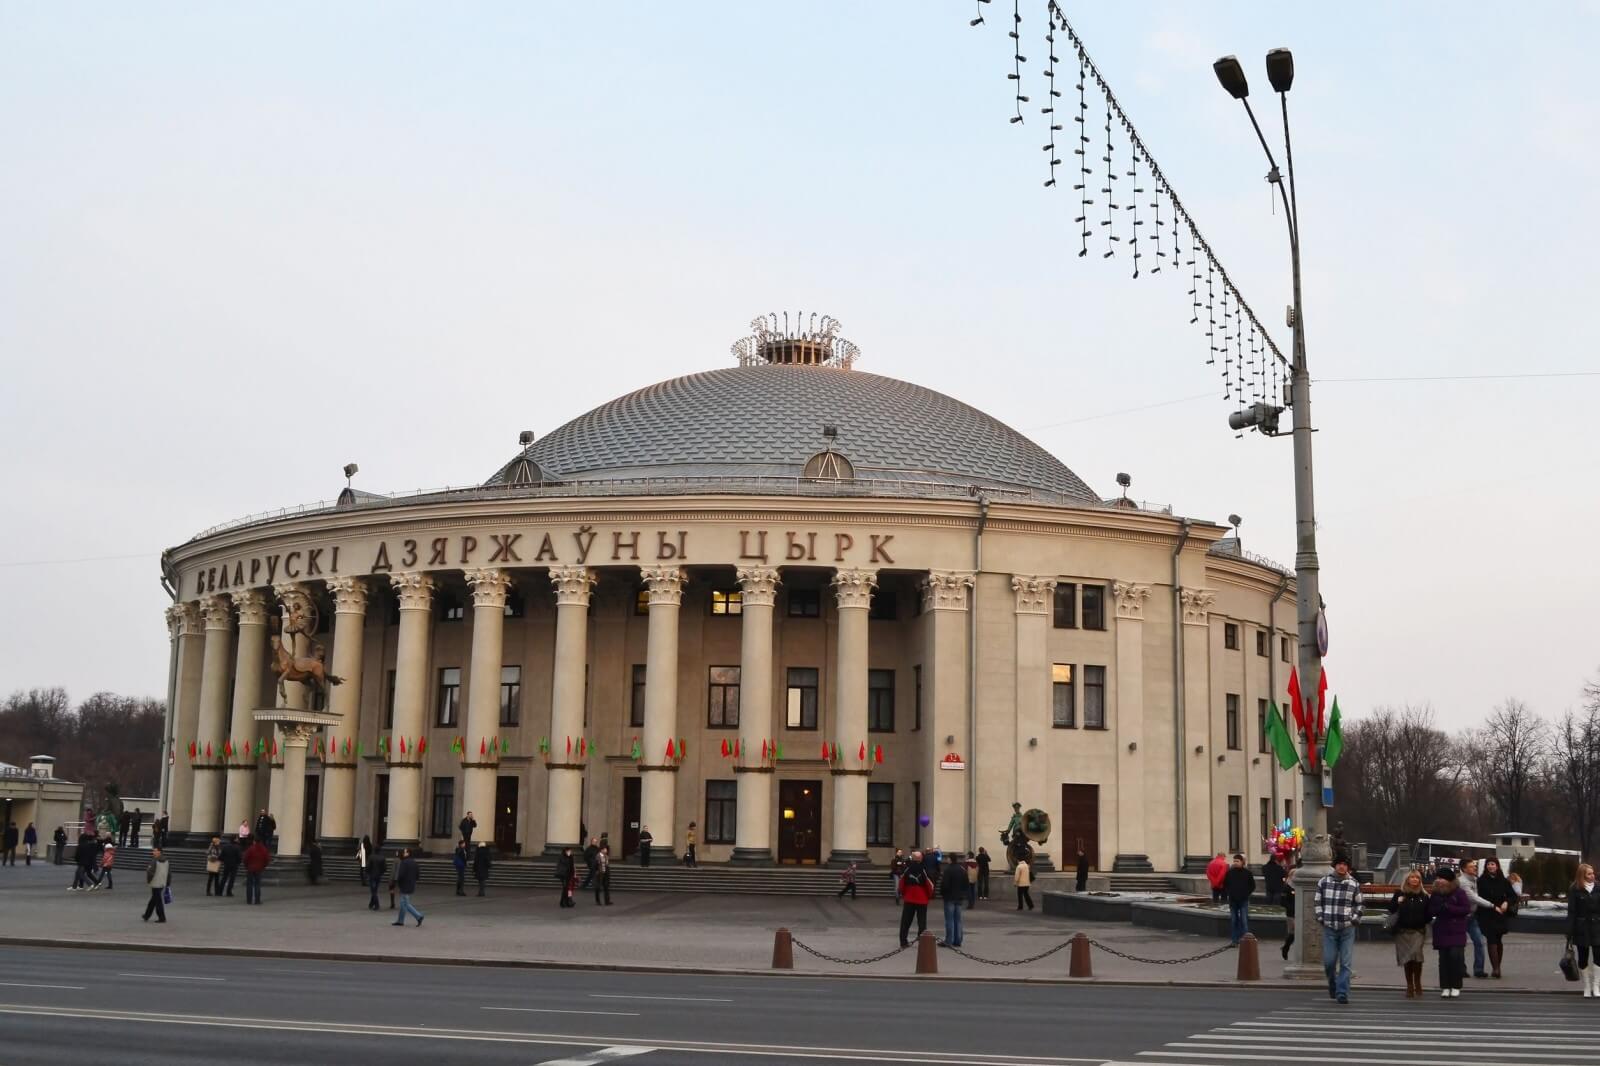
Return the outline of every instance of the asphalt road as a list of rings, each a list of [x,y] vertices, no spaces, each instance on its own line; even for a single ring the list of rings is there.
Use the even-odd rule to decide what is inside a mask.
[[[1323,1063],[1414,1063],[1450,1048],[1473,1047],[1473,1063],[1600,1064],[1600,1006],[1573,996],[1488,996],[1408,1002],[1396,992],[1370,993],[1341,1008],[1316,990],[1030,985],[955,980],[641,974],[462,966],[374,964],[102,950],[10,948],[0,973],[0,1062],[8,1066],[93,1060],[132,1064],[319,1063],[429,1056],[448,1062],[665,1066],[713,1061],[779,1063],[817,1061],[1005,1064],[1222,1063],[1283,1060],[1288,1037],[1304,1037]]]

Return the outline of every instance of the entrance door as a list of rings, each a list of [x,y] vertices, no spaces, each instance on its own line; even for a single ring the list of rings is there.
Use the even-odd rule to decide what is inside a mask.
[[[1100,870],[1098,850],[1099,812],[1098,785],[1063,783],[1062,788],[1061,823],[1059,838],[1061,842],[1059,866],[1063,869],[1072,869],[1076,863],[1076,850],[1080,842],[1086,854],[1091,869]]]
[[[306,849],[307,843],[317,839],[318,809],[320,794],[320,776],[306,776],[304,783],[304,801],[302,839],[302,849]]]
[[[373,838],[376,846],[381,847],[387,839],[387,811],[389,803],[389,774],[380,774],[375,776],[375,808],[373,820],[374,831]]]
[[[621,837],[622,847],[620,858],[624,860],[638,850],[641,810],[641,779],[637,777],[625,777],[623,782],[622,825]]]
[[[518,851],[516,840],[518,788],[518,779],[513,776],[499,776],[496,781],[495,807],[493,827],[494,848],[503,855]]]
[[[778,859],[779,863],[816,864],[820,861],[821,787],[819,780],[783,780],[779,782],[780,816],[778,839]]]

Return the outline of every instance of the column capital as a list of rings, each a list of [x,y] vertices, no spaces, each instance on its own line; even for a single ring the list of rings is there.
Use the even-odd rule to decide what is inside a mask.
[[[430,609],[434,585],[432,577],[425,573],[413,571],[391,574],[390,580],[399,600],[399,607],[401,611],[410,610],[426,611]]]
[[[969,591],[975,586],[975,576],[972,572],[932,570],[920,581],[923,611],[945,610],[967,611],[969,603]]]
[[[203,616],[197,601],[188,601],[175,604],[167,609],[166,616],[169,629],[169,634],[172,638],[203,635],[204,629]]]
[[[594,573],[584,566],[553,566],[549,568],[549,578],[555,590],[558,606],[573,605],[588,607],[590,600],[591,590],[596,580]]]
[[[1057,582],[1057,578],[1025,575],[1014,575],[1011,582],[1015,597],[1015,612],[1020,615],[1043,615],[1049,613],[1053,606],[1053,595]]]
[[[1144,617],[1144,606],[1150,592],[1150,585],[1116,581],[1112,583],[1112,590],[1116,603],[1116,618],[1142,621]]]
[[[742,590],[744,606],[772,606],[775,602],[776,590],[781,581],[779,569],[772,567],[738,567],[736,573]]]
[[[364,615],[366,611],[369,587],[365,581],[356,577],[338,577],[327,580],[327,587],[333,598],[336,614],[349,614]]]
[[[835,571],[831,583],[834,588],[838,609],[869,609],[872,594],[877,585],[876,571],[865,569],[840,569]]]
[[[309,591],[303,583],[297,582],[286,582],[273,585],[272,591],[282,605],[290,608],[291,613],[307,611],[313,604]]]
[[[1183,624],[1201,626],[1209,624],[1209,611],[1215,600],[1215,594],[1210,590],[1199,588],[1181,588],[1179,592]]]
[[[649,590],[649,606],[661,605],[676,606],[681,604],[683,586],[687,580],[687,573],[682,567],[672,566],[651,566],[640,568],[640,573]]]
[[[199,609],[203,617],[205,630],[230,630],[232,623],[232,604],[226,595],[214,594],[203,597],[199,602]]]
[[[232,594],[233,604],[238,613],[238,621],[241,626],[249,625],[262,626],[267,624],[268,610],[267,599],[264,591],[257,589],[238,590]]]
[[[483,607],[501,609],[505,607],[508,594],[513,584],[508,572],[499,568],[474,568],[464,570],[464,578],[471,587],[474,607]]]

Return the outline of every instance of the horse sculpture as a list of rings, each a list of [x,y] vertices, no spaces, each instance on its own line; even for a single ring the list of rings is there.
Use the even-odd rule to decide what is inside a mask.
[[[280,699],[287,701],[286,682],[293,681],[306,685],[312,691],[312,709],[321,711],[326,704],[327,686],[343,684],[343,679],[326,671],[325,661],[326,651],[322,643],[314,639],[315,617],[302,608],[292,609],[286,604],[282,609],[282,620],[272,619],[268,630],[273,657],[273,669],[277,675],[277,688]],[[295,636],[305,636],[309,642],[309,656],[295,656],[292,649]]]

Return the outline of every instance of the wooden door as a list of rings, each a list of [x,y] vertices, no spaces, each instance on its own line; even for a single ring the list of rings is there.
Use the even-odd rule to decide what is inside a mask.
[[[495,807],[493,822],[493,840],[496,851],[503,855],[513,854],[518,850],[516,834],[517,827],[518,779],[513,776],[499,776],[496,780]]]
[[[375,805],[373,821],[374,830],[373,835],[374,845],[381,847],[387,839],[387,811],[389,800],[389,774],[380,774],[375,776]]]
[[[1098,785],[1063,783],[1062,788],[1061,823],[1059,834],[1059,867],[1064,870],[1075,869],[1077,850],[1080,840],[1087,856],[1090,868],[1096,870],[1101,869],[1098,851],[1099,811]]]
[[[622,829],[622,848],[620,856],[613,859],[625,860],[638,850],[641,810],[641,779],[635,776],[623,778]]]
[[[778,839],[778,859],[779,863],[814,864],[820,863],[821,811],[822,783],[818,780],[780,780],[780,815]]]

